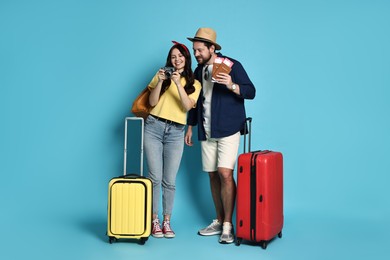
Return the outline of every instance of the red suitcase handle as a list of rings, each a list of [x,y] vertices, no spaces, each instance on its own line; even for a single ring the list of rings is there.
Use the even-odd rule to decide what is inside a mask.
[[[252,151],[251,150],[251,129],[252,119],[251,117],[247,117],[245,121],[244,132],[244,153],[246,153],[246,136],[248,132],[248,152]],[[249,131],[247,131],[247,122],[249,122]]]

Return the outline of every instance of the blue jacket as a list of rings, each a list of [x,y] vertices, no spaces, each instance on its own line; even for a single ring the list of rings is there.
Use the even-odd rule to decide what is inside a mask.
[[[218,53],[217,55],[228,59],[234,62],[230,75],[233,82],[239,85],[240,89],[240,96],[234,93],[226,87],[226,85],[215,83],[213,88],[211,106],[211,138],[220,138],[229,136],[238,132],[239,130],[243,135],[246,116],[244,103],[244,99],[254,99],[256,91],[254,86],[240,62],[231,58]],[[198,99],[196,108],[190,109],[187,120],[187,124],[193,126],[198,125],[198,140],[206,140],[205,130],[203,124],[203,92],[202,90]],[[196,79],[202,82],[202,73],[203,65],[198,65],[194,72]]]

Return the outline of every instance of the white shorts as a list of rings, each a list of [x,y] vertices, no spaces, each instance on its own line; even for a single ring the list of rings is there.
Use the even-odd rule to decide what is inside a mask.
[[[213,172],[217,171],[218,167],[221,167],[230,169],[234,169],[237,158],[239,145],[240,141],[240,132],[227,137],[221,138],[209,138],[205,141],[201,141],[203,171],[208,172]]]

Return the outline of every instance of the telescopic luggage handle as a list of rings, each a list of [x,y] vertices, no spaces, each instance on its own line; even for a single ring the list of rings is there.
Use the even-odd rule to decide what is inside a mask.
[[[143,157],[144,137],[144,119],[141,117],[126,117],[125,120],[125,136],[124,141],[124,170],[123,174],[124,176],[128,175],[126,174],[127,150],[127,140],[128,124],[128,120],[140,120],[141,122],[141,138],[140,157],[140,176],[143,176]]]
[[[244,153],[246,153],[246,140],[247,126],[247,122],[249,122],[248,140],[248,152],[251,152],[251,129],[252,119],[251,117],[247,117],[245,121],[244,132]]]

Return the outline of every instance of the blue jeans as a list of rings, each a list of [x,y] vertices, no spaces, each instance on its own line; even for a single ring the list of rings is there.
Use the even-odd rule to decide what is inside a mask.
[[[144,145],[144,149],[147,161],[149,172],[149,177],[153,183],[153,214],[158,214],[159,208],[161,189],[162,191],[163,211],[163,215],[171,215],[173,207],[175,192],[175,185],[177,173],[180,165],[184,147],[184,136],[185,126],[179,124],[162,122],[150,115],[147,118],[145,122]]]

